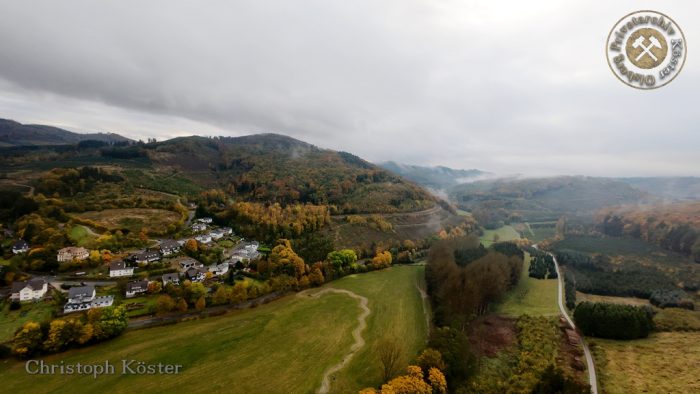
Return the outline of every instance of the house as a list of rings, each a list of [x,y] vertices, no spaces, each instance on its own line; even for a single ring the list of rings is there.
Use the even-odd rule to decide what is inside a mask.
[[[201,243],[206,244],[208,244],[212,242],[212,238],[210,234],[205,234],[197,236],[194,239]]]
[[[207,229],[207,225],[202,223],[194,223],[191,228],[195,232],[201,232],[206,230]]]
[[[196,260],[191,258],[183,258],[178,262],[178,266],[181,272],[185,272],[189,269],[192,268],[196,268],[203,267],[203,264]]]
[[[223,238],[224,234],[217,229],[212,231],[207,235],[209,236],[211,240],[218,240],[222,238]]]
[[[29,250],[29,246],[27,242],[23,240],[20,239],[13,245],[12,250],[13,254],[21,254],[26,252]]]
[[[208,267],[208,271],[212,273],[213,275],[218,276],[223,275],[227,273],[229,269],[229,264],[227,263],[223,263],[219,264],[214,264]]]
[[[179,253],[181,246],[179,242],[172,240],[166,240],[161,242],[160,247],[160,251],[163,256],[168,256]]]
[[[197,219],[198,222],[207,224],[211,224],[212,222],[212,218],[210,217],[205,217]]]
[[[127,298],[133,297],[139,294],[145,293],[148,289],[149,281],[147,280],[143,280],[139,281],[133,281],[126,284],[126,289],[125,294]]]
[[[179,285],[179,274],[175,273],[171,273],[169,274],[164,274],[162,277],[163,286],[165,286],[169,283],[171,283],[175,285]]]
[[[26,282],[13,282],[12,287],[11,300],[22,301],[38,300],[44,297],[48,290],[48,284],[42,279],[35,278],[37,279],[32,279]]]
[[[143,252],[135,255],[133,260],[137,263],[149,263],[157,261],[159,261],[161,257],[159,253],[155,251],[145,251]]]
[[[92,286],[84,286],[80,287],[74,287],[69,289],[68,300],[64,307],[64,313],[69,313],[87,310],[92,308],[107,307],[112,305],[114,300],[114,296],[96,296],[95,288]]]
[[[89,256],[89,251],[82,247],[66,247],[58,251],[57,260],[60,262],[76,260],[86,260]]]
[[[185,275],[190,281],[195,282],[199,282],[203,281],[206,277],[207,270],[201,267],[193,267],[185,271]]]
[[[109,268],[109,277],[119,277],[132,276],[134,272],[134,267],[127,267],[123,261],[115,261],[110,263]]]

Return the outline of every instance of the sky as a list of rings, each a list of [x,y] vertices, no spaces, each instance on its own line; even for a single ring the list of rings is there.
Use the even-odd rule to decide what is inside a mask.
[[[700,132],[696,113],[700,66],[693,55],[696,42],[700,44],[700,27],[691,16],[699,14],[700,4],[684,0],[654,1],[612,1],[325,0],[189,1],[22,1],[0,0],[0,116],[24,123],[48,124],[79,132],[115,132],[134,139],[156,138],[162,140],[183,135],[232,136],[266,132],[285,134],[325,148],[351,152],[373,162],[391,160],[410,164],[476,168],[500,174],[624,176],[700,175]],[[620,83],[608,68],[604,47],[609,31],[621,16],[640,9],[653,9],[671,16],[684,31],[690,54],[678,78],[661,89],[643,92]]]

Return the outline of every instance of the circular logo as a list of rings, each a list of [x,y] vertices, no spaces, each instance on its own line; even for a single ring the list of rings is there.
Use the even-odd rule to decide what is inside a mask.
[[[682,69],[686,56],[686,45],[683,33],[676,23],[670,17],[655,11],[644,10],[631,13],[620,19],[611,30],[606,43],[606,54],[609,66],[616,77],[624,83],[635,88],[644,89],[653,89],[661,87],[672,81]]]

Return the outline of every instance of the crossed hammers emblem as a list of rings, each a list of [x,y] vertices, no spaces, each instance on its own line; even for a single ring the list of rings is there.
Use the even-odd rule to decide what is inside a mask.
[[[635,61],[639,61],[645,54],[650,56],[655,62],[658,61],[657,57],[652,53],[650,49],[654,47],[661,49],[662,45],[661,44],[656,37],[652,36],[649,37],[650,44],[647,46],[644,45],[646,38],[641,35],[633,42],[632,46],[636,49],[642,47],[642,52],[636,57]]]

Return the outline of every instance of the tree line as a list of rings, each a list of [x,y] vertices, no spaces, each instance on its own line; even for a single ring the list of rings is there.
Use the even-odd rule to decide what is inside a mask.
[[[654,327],[653,320],[653,311],[648,307],[639,307],[628,305],[605,303],[600,303],[582,302],[576,308],[574,312],[574,319],[578,328],[586,335],[603,338],[625,340],[643,338],[647,337]]]

